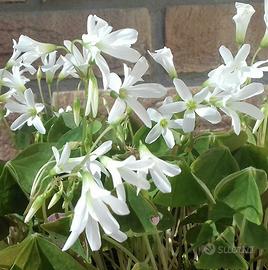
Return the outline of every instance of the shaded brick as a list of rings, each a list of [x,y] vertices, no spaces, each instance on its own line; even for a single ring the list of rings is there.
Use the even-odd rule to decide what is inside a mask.
[[[232,19],[236,11],[235,10],[234,4],[219,4],[215,5],[184,5],[171,7],[167,8],[165,24],[166,38],[166,46],[170,47],[173,51],[177,70],[180,72],[204,72],[216,67],[221,61],[218,50],[221,45],[225,45],[235,53],[237,47],[234,41],[235,37],[235,25]],[[252,19],[252,22],[248,30],[247,41],[253,45],[252,55],[257,47],[264,33],[265,29],[263,18],[263,5],[258,3],[254,4],[256,12]],[[268,51],[262,52],[261,56],[268,57]]]
[[[0,4],[3,3],[13,3],[22,2],[26,2],[26,0],[0,0]]]
[[[144,8],[139,8],[135,9],[121,9],[87,10],[78,11],[78,10],[63,11],[21,12],[0,13],[0,65],[1,67],[10,56],[12,51],[12,39],[17,39],[22,34],[28,35],[32,38],[42,42],[47,42],[59,44],[62,44],[63,40],[81,38],[82,34],[86,32],[87,15],[91,14],[95,14],[108,21],[113,26],[115,30],[129,27],[137,29],[139,32],[139,37],[137,42],[134,47],[138,49],[141,53],[145,53],[147,49],[151,49],[151,33],[150,16],[148,10]],[[111,69],[123,69],[122,62],[110,58]]]

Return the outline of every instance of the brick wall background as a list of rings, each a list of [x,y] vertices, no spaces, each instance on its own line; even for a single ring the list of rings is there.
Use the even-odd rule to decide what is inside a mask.
[[[180,77],[190,86],[200,85],[207,77],[207,72],[220,63],[218,49],[221,43],[235,51],[234,37],[235,29],[232,18],[235,13],[234,0],[0,0],[0,69],[12,53],[12,39],[18,39],[20,34],[25,34],[40,41],[46,42],[59,43],[66,39],[79,38],[86,30],[86,19],[89,14],[95,14],[107,20],[116,29],[132,27],[139,31],[139,38],[136,46],[143,55],[148,56],[147,49],[152,50],[161,48],[165,45],[171,48],[174,54],[176,67]],[[248,32],[248,40],[256,47],[264,33],[263,10],[263,0],[240,0],[240,2],[249,3],[255,7],[256,11]],[[161,83],[168,87],[172,86],[171,82],[160,66],[154,63],[147,57],[151,63],[150,71],[147,77],[148,80]],[[0,160],[9,158],[15,153],[7,142],[7,131],[0,126]],[[76,85],[74,80],[70,79],[61,83],[60,91],[68,91],[75,89]],[[122,62],[112,61],[111,66],[112,71],[122,72]],[[268,49],[263,51],[261,56],[268,58]],[[268,82],[267,75],[263,82]]]
[[[206,77],[207,71],[219,64],[220,60],[218,53],[218,48],[222,43],[235,50],[233,40],[235,28],[232,18],[235,13],[234,0],[0,0],[0,67],[8,58],[12,49],[12,38],[17,39],[20,34],[25,34],[41,41],[60,43],[64,39],[72,39],[86,32],[86,18],[88,14],[97,14],[111,23],[115,29],[126,27],[136,28],[139,32],[139,39],[136,46],[145,56],[147,49],[157,49],[166,45],[173,49],[177,69],[180,74],[190,85],[200,84]],[[254,5],[256,12],[253,18],[248,37],[250,42],[257,44],[264,33],[263,10],[263,0],[239,0]],[[150,79],[169,86],[170,82],[159,66],[153,63],[150,72]],[[61,85],[62,90],[73,89],[74,84],[71,80]],[[122,70],[121,64],[113,61],[112,66],[117,71]],[[268,57],[268,50],[262,53]]]

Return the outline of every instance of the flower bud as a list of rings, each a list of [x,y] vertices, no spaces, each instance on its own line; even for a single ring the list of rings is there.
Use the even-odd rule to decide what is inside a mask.
[[[85,110],[85,116],[88,116],[92,111],[92,116],[95,118],[98,112],[99,94],[96,78],[93,75],[89,80],[88,85],[86,109]]]
[[[155,51],[155,53],[148,52],[153,58],[156,62],[160,64],[167,72],[172,79],[177,78],[177,74],[173,61],[173,55],[170,49],[166,47],[163,48]]]
[[[63,185],[61,181],[60,184],[60,188],[58,192],[54,194],[51,200],[50,201],[49,206],[48,204],[48,209],[52,208],[60,199],[62,195],[63,191]]]
[[[236,5],[237,13],[233,18],[234,22],[235,20],[236,28],[236,42],[240,45],[244,43],[247,30],[248,26],[252,16],[255,12],[254,8],[249,4],[239,3],[241,2],[236,2],[235,7]]]
[[[47,194],[45,193],[40,195],[34,200],[34,201],[32,205],[25,218],[25,223],[28,223],[36,213],[42,206],[45,201]]]
[[[78,97],[76,97],[73,104],[73,109],[74,121],[77,127],[78,125],[79,127],[80,119],[80,111],[81,107],[80,100]]]
[[[40,66],[37,71],[36,76],[37,80],[39,80],[39,82],[42,78],[42,71]]]

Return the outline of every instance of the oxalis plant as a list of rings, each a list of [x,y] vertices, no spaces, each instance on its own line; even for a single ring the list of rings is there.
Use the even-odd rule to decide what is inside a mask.
[[[23,35],[13,45],[14,53],[0,73],[2,120],[20,151],[14,159],[1,164],[0,195],[0,269],[35,270],[131,269],[135,270],[208,269],[264,269],[268,264],[268,202],[267,179],[268,165],[267,132],[268,110],[263,84],[258,82],[268,70],[267,61],[256,61],[259,52],[268,47],[268,1],[265,1],[265,21],[267,29],[249,64],[248,58],[251,47],[245,40],[247,28],[255,11],[250,4],[236,3],[237,14],[233,18],[236,28],[237,53],[234,57],[228,48],[221,46],[219,51],[224,63],[209,73],[207,81],[193,93],[178,76],[174,65],[171,50],[166,47],[148,54],[163,67],[170,77],[176,90],[176,96],[168,96],[165,87],[156,83],[144,82],[142,78],[149,68],[147,59],[130,46],[137,41],[138,32],[132,29],[113,30],[106,21],[94,15],[88,16],[87,31],[81,38],[71,41],[65,40],[62,45],[41,43]],[[59,108],[61,83],[68,77],[77,79],[77,89],[72,104],[65,108]],[[210,122],[212,127],[226,117],[230,120],[232,128],[223,132],[196,130],[196,121]],[[127,64],[122,64],[123,74],[122,78],[110,71],[105,56],[109,56],[133,63],[130,68]],[[156,107],[145,109],[140,99],[160,98]],[[260,95],[263,104],[258,108],[247,100]],[[29,88],[30,77],[33,85],[34,91]],[[101,75],[100,83],[95,74]],[[35,103],[38,97],[41,103]]]

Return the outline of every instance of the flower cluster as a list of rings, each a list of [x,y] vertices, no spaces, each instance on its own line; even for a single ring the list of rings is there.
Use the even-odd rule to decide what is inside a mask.
[[[256,54],[250,64],[248,62],[251,46],[245,43],[247,28],[255,11],[250,4],[236,3],[237,13],[233,18],[236,26],[236,41],[240,47],[235,57],[228,48],[221,46],[219,51],[224,63],[208,73],[208,79],[197,93],[193,93],[178,76],[170,49],[165,47],[149,53],[153,59],[163,67],[172,80],[177,93],[175,97],[167,97],[166,87],[156,83],[144,82],[143,78],[149,67],[147,59],[131,46],[137,41],[138,33],[133,29],[123,29],[115,31],[107,22],[95,15],[89,15],[87,22],[87,32],[79,39],[73,41],[65,40],[62,46],[39,42],[23,35],[13,44],[14,52],[4,68],[0,70],[0,85],[5,91],[0,97],[0,103],[4,104],[6,116],[12,113],[20,114],[10,127],[14,131],[20,129],[26,124],[35,128],[38,132],[36,137],[46,135],[46,129],[50,124],[47,116],[56,118],[68,111],[73,116],[75,125],[83,128],[83,136],[89,127],[88,122],[97,118],[98,112],[100,92],[95,72],[96,68],[101,72],[103,93],[114,100],[111,108],[107,105],[108,115],[106,132],[128,123],[131,111],[135,114],[147,128],[144,143],[140,142],[140,147],[131,151],[125,146],[126,153],[114,154],[119,148],[110,141],[103,141],[102,135],[88,148],[86,137],[78,155],[72,142],[67,142],[61,150],[53,146],[53,167],[49,172],[49,177],[61,179],[71,177],[80,184],[81,194],[75,206],[70,235],[62,250],[69,249],[84,230],[91,249],[98,250],[101,246],[101,237],[100,228],[109,236],[120,242],[124,241],[128,236],[120,230],[120,225],[110,212],[120,215],[129,215],[125,187],[126,183],[135,186],[138,192],[151,189],[152,185],[162,192],[171,192],[171,185],[168,178],[180,174],[181,170],[178,166],[165,161],[154,155],[145,144],[151,144],[162,136],[168,148],[172,149],[178,143],[175,134],[186,136],[195,130],[196,120],[199,117],[213,124],[221,123],[223,113],[231,118],[234,132],[238,135],[241,130],[241,114],[247,115],[258,121],[258,126],[264,117],[262,111],[246,100],[264,92],[263,84],[253,81],[261,78],[268,69],[268,60],[255,62]],[[56,80],[57,90],[60,82],[69,76],[79,80],[78,89],[83,85],[85,94],[85,103],[81,105],[80,100],[76,97],[72,107],[57,109],[52,105],[52,89]],[[32,188],[31,197],[35,199],[25,219],[27,223],[40,207],[40,202],[50,194],[50,190],[36,198],[43,171],[36,175]],[[131,67],[123,63],[124,78],[110,71],[105,55],[133,63]],[[27,85],[29,81],[27,74],[36,77],[42,103],[36,103],[33,92]],[[158,108],[145,108],[140,99],[165,98]],[[59,191],[53,197],[49,205],[50,209],[63,195],[63,185],[61,182]],[[43,95],[42,80],[45,76],[50,101]],[[259,47],[268,46],[267,30]],[[112,192],[105,186],[104,179],[109,179],[112,184]],[[265,1],[265,21],[267,24],[267,12],[268,1]]]

